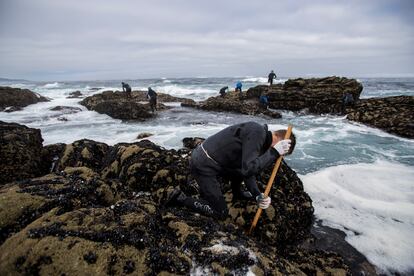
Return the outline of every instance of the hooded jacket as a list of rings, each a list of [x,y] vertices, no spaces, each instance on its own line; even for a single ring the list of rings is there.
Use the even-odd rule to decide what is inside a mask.
[[[279,157],[278,152],[271,146],[272,140],[272,134],[268,129],[267,125],[263,125],[253,122],[248,122],[230,126],[211,136],[203,142],[203,146],[214,161],[218,163],[223,172],[231,172],[236,173],[242,176],[247,187],[254,197],[261,193],[257,186],[255,176]]]

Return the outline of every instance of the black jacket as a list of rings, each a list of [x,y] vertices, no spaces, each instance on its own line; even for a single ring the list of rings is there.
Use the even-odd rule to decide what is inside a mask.
[[[268,80],[271,80],[277,77],[275,73],[269,73],[268,78]]]
[[[260,194],[259,190],[256,183],[255,175],[262,171],[266,167],[276,160],[279,156],[278,152],[271,146],[272,138],[271,133],[265,124],[264,126],[254,122],[248,122],[228,127],[217,133],[211,136],[203,142],[203,146],[208,153],[219,165],[225,171],[231,171],[241,175],[244,179],[245,184],[249,190],[255,197]]]

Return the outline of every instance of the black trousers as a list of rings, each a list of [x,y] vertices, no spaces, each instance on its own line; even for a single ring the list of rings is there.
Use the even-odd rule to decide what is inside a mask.
[[[226,202],[223,195],[222,189],[217,177],[226,171],[206,155],[200,145],[193,151],[190,162],[190,170],[192,175],[198,184],[200,192],[200,198],[196,199],[189,197],[186,198],[183,203],[186,207],[196,212],[219,219],[225,219],[228,214],[228,210]],[[233,196],[240,194],[240,186],[242,181],[241,177],[235,174],[228,174],[227,171],[226,176],[230,178]]]

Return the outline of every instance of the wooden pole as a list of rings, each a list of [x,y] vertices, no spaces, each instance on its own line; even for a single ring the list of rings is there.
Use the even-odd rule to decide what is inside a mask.
[[[274,167],[264,193],[264,194],[266,198],[269,194],[275,178],[282,161],[283,157],[284,156],[280,156],[277,160]],[[257,211],[251,226],[248,233],[250,235],[253,231],[261,215],[263,209],[259,207]],[[284,139],[289,139],[292,131],[292,125],[289,125],[285,135]]]

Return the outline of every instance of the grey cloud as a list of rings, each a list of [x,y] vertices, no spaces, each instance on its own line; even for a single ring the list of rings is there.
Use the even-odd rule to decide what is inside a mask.
[[[414,54],[412,48],[414,40],[413,21],[408,10],[414,11],[410,1],[353,1],[235,1],[192,1],[188,0],[164,1],[159,0],[147,1],[63,1],[41,0],[36,1],[6,0],[1,2],[0,21],[0,76],[39,79],[104,79],[151,77],[262,75],[272,68],[278,68],[279,75],[294,76],[312,74],[370,75],[381,74],[413,74]]]

